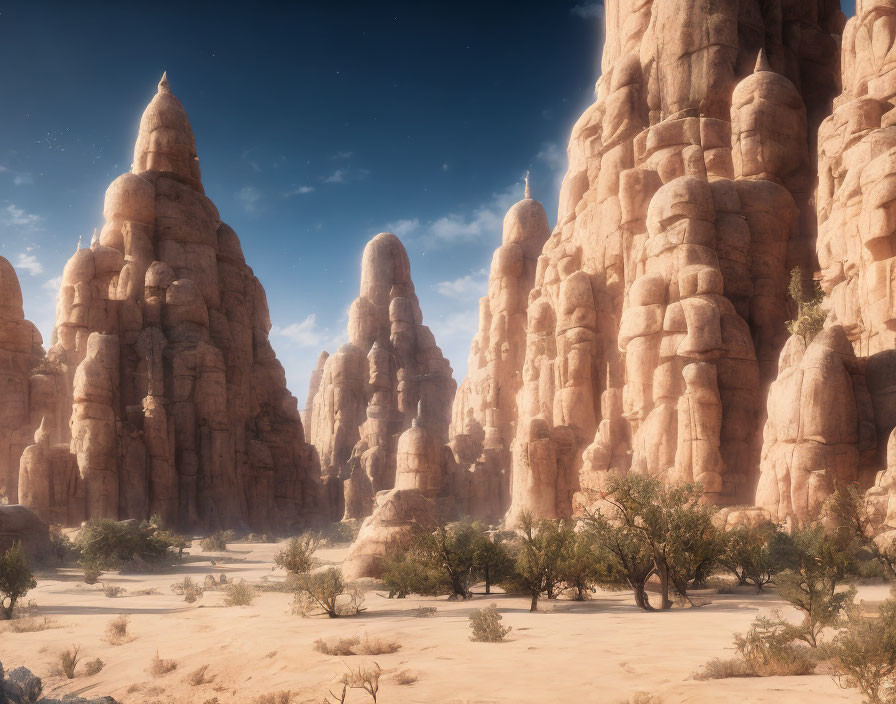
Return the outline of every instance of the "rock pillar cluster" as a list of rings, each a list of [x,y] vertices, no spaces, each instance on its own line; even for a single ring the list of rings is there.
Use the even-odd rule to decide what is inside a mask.
[[[319,472],[313,448],[305,440],[296,400],[286,388],[285,374],[269,342],[270,321],[264,290],[245,260],[238,236],[222,219],[203,189],[193,133],[185,112],[163,75],[156,94],[142,115],[131,172],[118,177],[106,191],[103,228],[87,248],[79,249],[65,266],[58,301],[53,343],[49,354],[64,381],[59,397],[66,412],[61,429],[42,429],[21,459],[22,500],[49,516],[71,522],[81,517],[146,518],[158,514],[167,525],[209,529],[239,525],[270,529],[308,523],[318,506]],[[58,452],[57,442],[68,443],[78,471]]]
[[[811,200],[816,164],[814,135],[838,89],[838,44],[843,18],[836,1],[816,0],[782,8],[758,2],[709,4],[688,0],[654,0],[644,3],[610,2],[606,10],[606,40],[595,100],[573,127],[556,226],[540,255],[527,309],[526,347],[513,451],[511,524],[523,510],[547,517],[567,516],[599,499],[607,470],[631,471],[702,483],[708,500],[721,505],[752,504],[757,483],[766,387],[775,379],[777,358],[786,338],[788,272],[799,265],[808,277],[814,269],[815,220]]]
[[[372,495],[395,487],[399,437],[418,415],[440,444],[447,444],[452,400],[456,389],[451,369],[423,318],[411,278],[408,256],[399,239],[389,232],[375,236],[364,248],[361,271],[361,294],[350,306],[348,330],[349,342],[327,357],[322,355],[309,392],[310,420],[309,437],[320,456],[326,509],[331,519],[361,520],[370,515]]]

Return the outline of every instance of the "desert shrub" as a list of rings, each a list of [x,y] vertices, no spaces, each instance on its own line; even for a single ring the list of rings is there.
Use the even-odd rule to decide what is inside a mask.
[[[662,700],[660,697],[649,694],[651,693],[640,691],[642,692],[636,692],[630,699],[620,702],[620,704],[662,704]]]
[[[401,644],[397,641],[385,638],[377,638],[371,639],[365,634],[364,638],[359,644],[357,648],[357,654],[371,656],[396,653],[401,648]]]
[[[208,552],[223,552],[227,550],[227,543],[232,541],[234,537],[232,531],[218,531],[200,541],[200,546],[203,551]]]
[[[437,607],[425,607],[421,606],[414,609],[413,614],[416,617],[424,618],[432,616],[437,613]]]
[[[16,633],[22,633],[39,632],[63,627],[55,620],[47,617],[37,618],[39,617],[27,617],[25,618],[15,618],[8,622],[8,626],[6,630]]]
[[[138,570],[156,568],[173,564],[177,556],[179,537],[169,532],[161,530],[156,526],[148,522],[127,521],[119,522],[109,519],[91,519],[84,526],[78,536],[76,543],[81,552],[81,564],[85,571],[85,578],[91,573],[120,569],[127,567]]]
[[[316,565],[314,554],[319,545],[318,541],[308,533],[301,536],[291,538],[284,549],[276,554],[274,558],[275,564],[292,574],[303,574],[312,570]]]
[[[104,595],[108,598],[116,598],[126,593],[127,590],[125,588],[113,585],[103,584],[103,591]]]
[[[892,598],[882,603],[878,615],[866,614],[861,605],[851,605],[846,611],[845,628],[821,649],[825,656],[831,658],[835,673],[835,681],[843,688],[858,688],[864,697],[866,704],[890,704],[896,700],[896,599]]]
[[[474,575],[484,582],[486,595],[491,594],[491,585],[500,583],[512,573],[513,567],[513,560],[509,551],[507,541],[512,537],[512,533],[504,532],[489,533],[482,527],[473,544]]]
[[[264,694],[258,696],[253,700],[254,704],[290,704],[296,695],[291,691],[283,690]]]
[[[377,697],[382,670],[376,662],[371,665],[362,665],[354,670],[347,666],[348,672],[343,679],[343,684],[352,689],[362,689],[369,695],[374,703],[377,702]]]
[[[825,628],[839,626],[841,610],[853,601],[855,588],[837,590],[856,568],[856,557],[851,540],[843,530],[829,532],[819,525],[793,532],[787,560],[792,566],[779,573],[775,578],[779,595],[803,613],[803,622],[793,630],[795,637],[804,641],[814,648],[818,646],[818,637]]]
[[[329,545],[337,545],[351,543],[356,539],[360,526],[352,522],[338,522],[330,524],[323,530],[319,532],[317,538],[321,543]]]
[[[557,521],[545,519],[537,521],[527,512],[520,517],[520,528],[514,544],[514,565],[511,574],[501,583],[508,592],[527,594],[530,598],[530,611],[537,611],[538,598],[544,591],[551,597],[551,591],[559,581],[559,567],[566,541],[573,534]]]
[[[875,540],[875,525],[869,512],[863,492],[854,484],[847,487],[842,487],[827,500],[824,509],[825,515],[832,517],[843,530],[853,537],[855,550],[864,554],[867,558],[859,567],[859,571],[862,576],[882,576],[896,583],[896,543],[885,544],[881,539]],[[876,564],[879,569],[874,570],[871,564]]]
[[[201,666],[187,675],[185,681],[192,686],[199,686],[213,682],[214,676],[206,678],[206,675],[209,665],[207,664]]]
[[[24,596],[37,585],[20,542],[16,541],[0,558],[0,620],[8,620],[12,618],[17,601]]]
[[[172,584],[171,590],[175,595],[184,595],[184,601],[188,603],[194,603],[203,596],[203,588],[197,584],[187,575],[183,580]]]
[[[786,322],[787,331],[792,335],[800,335],[807,346],[822,328],[827,314],[823,307],[824,294],[818,281],[813,281],[813,290],[811,295],[806,295],[804,288],[803,275],[800,267],[795,267],[791,271],[789,293],[797,308],[795,320]]]
[[[105,664],[99,657],[88,661],[84,664],[86,676],[91,676],[99,673],[103,668]]]
[[[504,641],[506,635],[511,631],[511,627],[505,627],[501,625],[502,615],[498,612],[497,605],[493,604],[482,609],[478,609],[471,613],[469,617],[472,633],[470,640],[478,642],[500,642]]]
[[[176,661],[169,659],[163,659],[159,657],[158,651],[157,651],[151,661],[147,669],[147,673],[154,677],[159,677],[169,673],[176,669],[177,665]]]
[[[751,677],[755,676],[752,670],[742,658],[713,658],[704,665],[702,670],[694,675],[694,678],[699,680],[720,679],[743,677]]]
[[[247,606],[251,604],[256,595],[254,588],[249,584],[245,582],[236,582],[228,584],[225,588],[225,605],[230,606]]]
[[[55,564],[60,565],[68,564],[75,560],[80,555],[79,551],[60,525],[50,525],[49,530],[50,544],[49,557]]]
[[[432,596],[444,593],[444,583],[439,573],[432,569],[430,565],[424,564],[418,559],[415,552],[411,549],[393,549],[384,557],[381,580],[389,592],[389,598],[404,598],[409,594],[414,593],[424,596]]]
[[[329,568],[324,570],[299,575],[296,584],[294,611],[304,616],[311,615],[317,610],[331,618],[354,615],[364,610],[362,606],[364,595],[361,590],[347,586],[339,569]],[[340,602],[341,596],[347,596],[348,600],[344,599]]]
[[[89,585],[95,584],[99,581],[99,577],[103,574],[103,570],[97,565],[95,561],[82,558],[79,562],[82,568],[84,577],[84,582]]]
[[[399,686],[408,686],[417,682],[419,678],[415,675],[406,670],[398,671],[392,676],[392,680]]]
[[[723,548],[719,558],[719,564],[734,575],[742,586],[748,583],[755,585],[758,593],[762,591],[763,586],[773,581],[775,575],[787,566],[787,557],[790,550],[789,535],[777,530],[776,526],[769,521],[756,526],[742,526],[723,533]]]
[[[348,656],[356,654],[355,649],[360,643],[360,638],[356,636],[346,638],[340,638],[334,644],[329,644],[322,639],[316,640],[314,644],[314,650],[326,655],[341,656]]]
[[[72,648],[62,651],[59,657],[59,667],[63,675],[69,679],[74,679],[77,665],[81,658],[79,657],[80,645],[73,645]]]
[[[784,621],[776,614],[772,618],[760,616],[755,619],[746,634],[736,634],[734,642],[738,653],[752,673],[757,676],[798,675],[810,674],[815,669],[815,663],[808,653],[807,647],[794,644],[796,633],[792,625]]]
[[[106,640],[113,645],[117,645],[124,641],[128,636],[129,617],[122,614],[115,618],[107,625],[106,632]]]

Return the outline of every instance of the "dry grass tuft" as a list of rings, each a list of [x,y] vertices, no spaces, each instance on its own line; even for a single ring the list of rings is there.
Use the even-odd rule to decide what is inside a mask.
[[[56,620],[46,617],[39,618],[35,617],[28,617],[24,618],[19,618],[8,622],[5,630],[15,633],[23,633],[38,632],[62,627]]]
[[[356,654],[367,655],[377,655],[394,653],[401,649],[401,644],[397,641],[381,638],[371,639],[365,634],[364,640],[360,644]]]
[[[108,585],[103,582],[103,591],[104,595],[108,598],[116,598],[125,594],[126,594],[127,590],[125,588],[113,585]]]
[[[226,606],[247,606],[251,604],[256,595],[254,588],[249,584],[245,582],[233,583],[227,585],[224,590],[226,595],[224,602]]]
[[[69,679],[74,679],[76,666],[80,660],[79,654],[80,650],[80,645],[73,645],[72,648],[61,652],[59,658],[59,667],[63,675]]]
[[[105,640],[112,645],[119,645],[130,640],[128,632],[129,617],[122,614],[112,620],[107,626]]]
[[[259,696],[254,699],[254,704],[289,704],[291,703],[296,694],[288,690],[284,690],[276,692],[268,693]]]
[[[332,646],[322,639],[317,639],[314,644],[314,650],[321,653],[334,656],[348,656],[356,654],[355,649],[360,643],[360,638],[356,636],[346,638],[340,638]]]
[[[405,669],[394,674],[392,678],[397,685],[404,686],[412,685],[418,681],[418,677]]]
[[[321,639],[316,640],[313,647],[315,651],[331,656],[378,655],[394,653],[401,649],[401,644],[393,640],[381,638],[370,639],[365,633],[363,641],[357,636],[337,639],[332,645]]]
[[[197,584],[187,575],[182,581],[172,584],[171,590],[175,595],[184,595],[184,601],[188,603],[193,603],[203,596],[203,588]]]
[[[206,664],[198,668],[186,676],[185,681],[189,683],[193,687],[211,683],[214,679],[214,676],[206,677],[206,673],[210,665]]]
[[[103,668],[105,664],[99,657],[94,659],[86,662],[85,665],[85,671],[88,676],[91,676],[99,673]]]
[[[177,663],[173,660],[160,658],[157,650],[146,671],[153,677],[159,677],[171,672],[177,668]]]
[[[647,692],[640,691],[642,692],[636,692],[631,698],[619,703],[622,704],[662,704],[662,700],[660,697],[652,695]]]
[[[413,612],[413,616],[423,618],[433,616],[437,611],[437,607],[427,607],[421,606],[416,608]]]

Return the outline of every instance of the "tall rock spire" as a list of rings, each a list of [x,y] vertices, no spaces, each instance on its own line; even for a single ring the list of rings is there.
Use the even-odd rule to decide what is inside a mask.
[[[530,174],[528,169],[525,176],[524,199],[531,199],[531,194],[529,178]]]

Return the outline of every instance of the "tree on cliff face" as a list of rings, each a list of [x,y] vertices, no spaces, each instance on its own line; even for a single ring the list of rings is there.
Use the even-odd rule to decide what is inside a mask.
[[[698,484],[684,483],[667,486],[658,478],[631,473],[610,476],[605,500],[609,506],[608,516],[592,516],[592,520],[605,534],[622,531],[614,542],[635,543],[628,546],[626,552],[639,555],[642,549],[653,557],[653,569],[661,581],[661,609],[671,608],[670,589],[674,589],[681,597],[687,598],[688,583],[707,574],[716,562],[723,546],[719,533],[713,524],[714,508],[701,502],[702,489]]]

